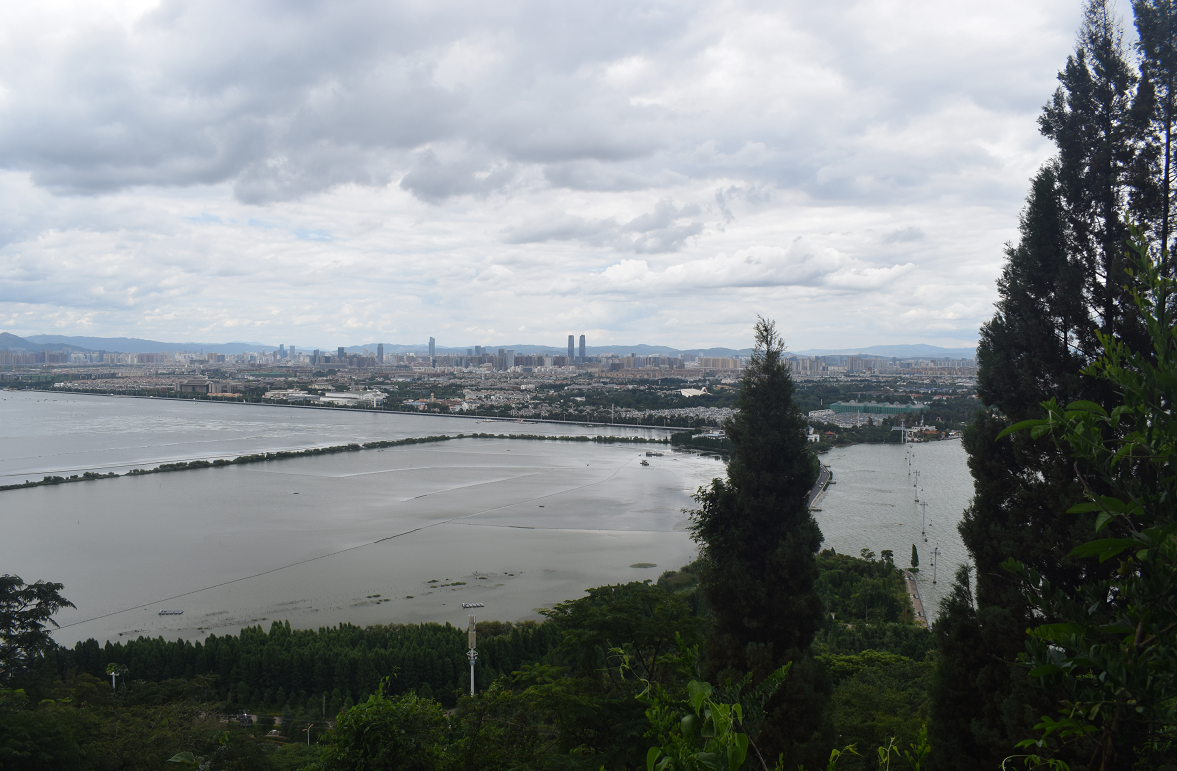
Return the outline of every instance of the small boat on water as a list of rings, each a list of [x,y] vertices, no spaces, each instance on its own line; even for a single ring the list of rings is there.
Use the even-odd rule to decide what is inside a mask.
[[[640,465],[644,466],[648,466],[650,465],[648,461],[644,459],[640,461]]]
[[[158,614],[160,616],[176,616],[181,615],[185,612],[182,610],[160,610]]]

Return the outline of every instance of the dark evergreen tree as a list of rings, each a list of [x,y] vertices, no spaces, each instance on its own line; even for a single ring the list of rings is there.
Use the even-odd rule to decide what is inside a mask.
[[[1041,117],[1042,132],[1056,143],[1059,156],[1036,175],[1021,218],[1019,244],[1007,247],[995,316],[981,330],[978,348],[978,395],[985,407],[964,435],[976,492],[959,528],[973,563],[975,588],[958,583],[936,626],[940,652],[931,731],[936,768],[994,768],[1056,703],[1055,695],[1034,687],[1017,661],[1033,614],[1002,563],[1011,557],[1037,570],[1059,588],[1076,587],[1092,568],[1065,557],[1074,546],[1090,538],[1092,519],[1064,513],[1082,497],[1071,459],[1051,443],[1024,435],[995,442],[997,435],[1012,422],[1042,417],[1041,401],[1053,398],[1064,404],[1080,398],[1110,405],[1113,396],[1106,387],[1079,374],[1098,353],[1097,330],[1130,340],[1143,339],[1143,328],[1128,301],[1125,216],[1131,205],[1146,207],[1155,181],[1141,173],[1143,111],[1152,111],[1151,82],[1140,82],[1124,54],[1119,27],[1106,0],[1092,0],[1086,5],[1077,50],[1059,76],[1061,86]]]
[[[755,684],[786,662],[796,662],[783,687],[767,705],[765,726],[754,740],[764,758],[785,753],[785,767],[817,765],[828,750],[821,714],[830,689],[821,668],[806,655],[823,618],[822,603],[814,587],[818,572],[816,556],[823,537],[808,508],[808,494],[818,475],[818,465],[805,440],[806,422],[793,398],[794,386],[782,355],[783,345],[773,323],[760,319],[756,326],[756,341],[751,363],[744,371],[737,403],[738,412],[723,425],[733,449],[726,480],[715,480],[695,496],[701,508],[694,512],[693,534],[701,549],[701,588],[714,619],[714,631],[707,645],[708,679],[718,683],[751,672]]]
[[[911,555],[910,564],[912,568],[919,568],[919,558],[917,549],[915,544],[913,542],[912,547],[912,551]]]
[[[1059,150],[1057,175],[1067,228],[1068,250],[1084,267],[1083,296],[1098,326],[1078,329],[1081,335],[1076,342],[1089,361],[1099,355],[1094,329],[1120,336],[1130,335],[1139,343],[1144,343],[1144,330],[1132,313],[1125,269],[1128,232],[1124,219],[1129,201],[1140,199],[1140,207],[1152,209],[1155,183],[1150,176],[1132,172],[1140,167],[1140,152],[1152,107],[1149,85],[1135,110],[1134,101],[1140,79],[1129,62],[1123,44],[1122,29],[1109,0],[1087,0],[1077,48],[1059,75],[1060,86],[1038,121],[1043,134],[1054,142]]]
[[[1138,34],[1137,49],[1140,55],[1141,84],[1135,106],[1142,136],[1139,154],[1133,170],[1133,185],[1135,189],[1132,216],[1158,245],[1168,246],[1171,252],[1174,235],[1172,225],[1174,186],[1174,123],[1177,119],[1177,25],[1177,13],[1172,0],[1134,0],[1133,6]],[[1165,267],[1170,274],[1173,268],[1170,261]]]
[[[1093,330],[1081,290],[1085,263],[1068,250],[1066,215],[1054,166],[1048,164],[1036,177],[1020,221],[1020,243],[1007,248],[1007,263],[998,282],[999,298],[994,318],[982,327],[978,349],[978,396],[987,407],[966,430],[964,440],[976,493],[958,528],[975,566],[975,596],[969,586],[958,586],[936,626],[941,653],[931,732],[937,758],[961,768],[993,768],[1022,738],[1027,738],[1041,715],[1051,711],[1047,695],[1033,689],[1024,671],[1014,663],[1025,646],[1024,633],[1031,612],[1002,563],[1012,556],[1034,566],[1062,586],[1073,585],[1081,578],[1076,564],[1063,556],[1089,533],[1090,521],[1063,512],[1082,496],[1069,459],[1050,442],[1021,436],[1014,441],[994,442],[996,435],[1013,421],[1040,416],[1039,402],[1053,396],[1065,403],[1085,395],[1079,371],[1086,361],[1076,342]]]

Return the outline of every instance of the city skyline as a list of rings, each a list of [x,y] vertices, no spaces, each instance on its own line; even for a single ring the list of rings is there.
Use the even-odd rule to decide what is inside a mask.
[[[175,339],[194,330],[203,340],[528,339],[573,333],[605,345],[650,338],[672,345],[746,347],[757,314],[774,319],[794,349],[903,342],[970,347],[991,310],[1005,243],[1014,237],[1028,179],[1051,152],[1035,121],[1073,44],[1081,6],[1073,2],[837,7],[685,2],[641,14],[628,3],[406,8],[366,2],[290,8],[253,3],[117,1],[73,7],[37,3],[4,10],[11,45],[0,52],[5,98],[0,103],[0,196],[6,202],[0,256],[0,329],[19,335],[50,333]]]

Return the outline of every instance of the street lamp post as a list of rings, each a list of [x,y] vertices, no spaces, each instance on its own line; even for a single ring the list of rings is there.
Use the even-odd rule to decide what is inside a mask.
[[[110,675],[112,684],[112,691],[116,690],[116,677],[125,675],[129,669],[123,665],[112,663],[107,665],[106,672]]]
[[[470,665],[470,693],[472,697],[475,693],[475,665],[477,657],[476,642],[476,620],[474,614],[470,614],[469,618],[468,637],[469,648],[467,653]]]

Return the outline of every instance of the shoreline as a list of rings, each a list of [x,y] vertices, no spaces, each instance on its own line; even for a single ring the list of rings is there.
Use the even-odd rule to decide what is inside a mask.
[[[189,398],[174,396],[109,393],[62,389],[27,388],[23,389],[8,389],[14,392],[26,391],[55,394],[68,394],[136,399],[155,399],[213,404],[230,404],[278,408],[371,413],[397,415],[409,415],[432,418],[439,417],[524,424],[545,424],[592,427],[640,428],[673,431],[695,430],[691,427],[679,426],[663,426],[639,424],[560,420],[549,418],[523,418],[453,413],[434,413],[418,411],[390,410],[356,407],[286,404],[271,402],[256,402]]]

